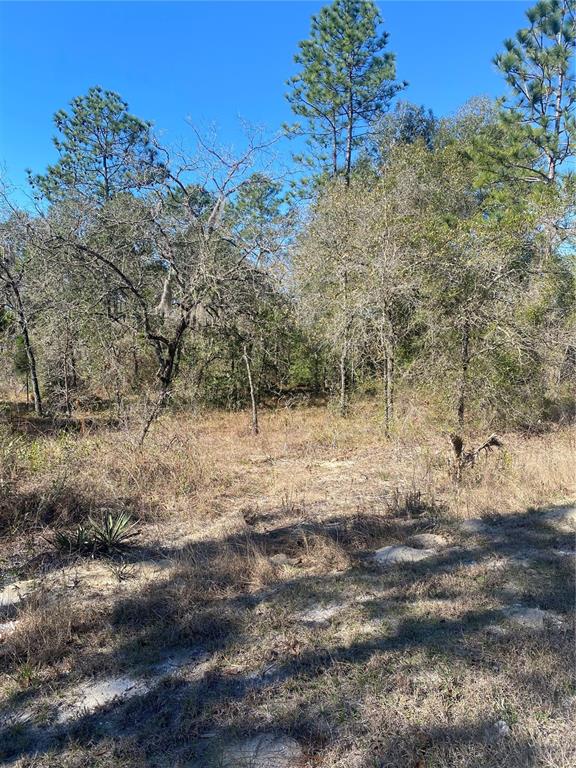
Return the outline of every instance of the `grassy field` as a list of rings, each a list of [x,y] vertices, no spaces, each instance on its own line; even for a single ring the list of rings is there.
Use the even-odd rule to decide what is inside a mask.
[[[96,419],[79,419],[68,432],[24,417],[6,419],[2,429],[0,653],[0,763],[22,767],[291,766],[327,768],[527,768],[576,766],[576,687],[574,675],[575,533],[567,510],[576,498],[576,432],[570,427],[539,435],[503,434],[504,448],[485,454],[455,485],[449,471],[450,447],[446,436],[408,412],[393,439],[384,441],[378,409],[367,402],[344,420],[322,406],[263,412],[260,436],[249,434],[247,414],[171,414],[156,424],[143,450],[138,449],[136,431]],[[138,534],[125,550],[106,556],[66,554],[53,545],[55,532],[126,509],[138,523]],[[414,544],[414,534],[435,533],[440,543],[416,562],[379,564],[372,555],[383,546]],[[295,752],[283,762],[239,757],[233,746],[264,738],[289,738]]]

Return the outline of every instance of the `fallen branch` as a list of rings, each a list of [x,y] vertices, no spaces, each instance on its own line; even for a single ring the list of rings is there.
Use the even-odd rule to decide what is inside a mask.
[[[454,477],[456,481],[460,481],[464,467],[474,466],[479,455],[484,451],[489,452],[496,447],[503,447],[503,443],[496,434],[492,434],[485,442],[475,449],[470,451],[465,451],[463,438],[459,435],[453,433],[449,435],[454,455],[453,468]]]

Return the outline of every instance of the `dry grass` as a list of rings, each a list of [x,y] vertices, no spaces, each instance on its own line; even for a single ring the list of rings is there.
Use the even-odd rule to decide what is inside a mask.
[[[349,498],[353,486],[366,482],[366,494],[356,493],[359,503],[365,498],[372,500],[376,491],[420,498],[423,503],[446,504],[452,513],[467,517],[497,511],[516,511],[545,504],[575,492],[574,463],[576,440],[572,429],[562,429],[540,436],[504,435],[505,449],[482,458],[458,488],[450,482],[447,470],[450,454],[447,438],[428,424],[406,426],[393,441],[384,441],[378,408],[369,404],[357,408],[353,417],[344,420],[324,408],[272,411],[262,415],[262,434],[256,438],[250,435],[245,414],[176,415],[162,419],[142,452],[136,448],[137,435],[124,430],[104,429],[90,433],[49,435],[31,439],[0,435],[4,453],[3,469],[9,476],[2,485],[21,506],[12,504],[9,528],[68,523],[82,518],[98,507],[131,506],[143,520],[174,519],[175,514],[196,523],[229,514],[231,510],[269,497],[285,516],[294,516],[300,508],[344,491]],[[333,487],[319,487],[318,474]],[[471,446],[480,441],[480,435],[469,439]]]
[[[108,710],[104,721],[86,715],[32,756],[26,744],[39,744],[20,730],[4,732],[6,754],[19,766],[81,766],[200,765],[198,755],[213,739],[267,730],[292,734],[304,747],[309,765],[321,768],[431,768],[572,766],[576,757],[567,723],[576,689],[571,679],[574,591],[571,561],[541,560],[527,567],[512,557],[527,548],[570,548],[570,538],[543,529],[529,510],[575,498],[576,432],[568,428],[537,436],[503,435],[506,448],[483,457],[458,486],[450,480],[448,440],[427,421],[406,420],[392,441],[383,440],[378,408],[367,402],[345,421],[322,407],[262,413],[260,436],[250,436],[246,414],[177,414],[161,419],[141,452],[131,431],[103,427],[83,433],[4,436],[5,464],[3,513],[5,578],[34,578],[36,589],[0,621],[15,618],[17,627],[0,642],[0,658],[6,674],[0,688],[9,706],[52,712],[56,695],[82,681],[113,674],[147,675],[167,654],[193,648],[207,655],[203,674],[180,672],[146,695]],[[128,508],[140,522],[141,536],[127,554],[129,577],[117,578],[118,563],[60,558],[45,541],[55,527],[69,527],[102,509]],[[404,542],[411,533],[440,532],[457,548],[430,565],[385,571],[374,568],[366,555],[381,546]],[[490,631],[498,611],[513,601],[556,611],[565,621],[545,633],[501,636]],[[462,539],[456,521],[484,516],[507,520],[515,526],[511,549],[481,538]],[[488,729],[501,718],[512,726],[509,738],[491,739]],[[486,435],[469,436],[471,446]]]
[[[72,640],[75,619],[73,606],[68,603],[51,601],[46,593],[40,590],[25,600],[24,605],[18,614],[18,621],[16,627],[3,644],[2,651],[13,667],[23,664],[30,667],[57,662],[67,655],[68,647]]]

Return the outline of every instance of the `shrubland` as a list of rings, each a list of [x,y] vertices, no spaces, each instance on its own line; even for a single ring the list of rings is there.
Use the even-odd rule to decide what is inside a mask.
[[[575,180],[572,172],[574,7],[572,0],[543,0],[527,13],[527,24],[494,60],[512,90],[500,102],[474,98],[455,115],[442,118],[396,97],[403,91],[376,6],[368,0],[337,0],[314,17],[310,38],[301,43],[288,99],[301,122],[287,131],[309,140],[294,184],[286,183],[273,156],[278,138],[248,129],[244,148],[228,150],[190,126],[194,149],[174,150],[119,95],[96,86],[55,115],[57,161],[43,173],[30,175],[33,203],[20,207],[5,184],[0,225],[0,345],[5,364],[0,375],[0,665],[0,758],[20,766],[236,766],[227,751],[286,738],[299,766],[434,768],[442,766],[571,766],[576,759],[569,720],[575,713],[572,668],[576,382],[574,232]]]

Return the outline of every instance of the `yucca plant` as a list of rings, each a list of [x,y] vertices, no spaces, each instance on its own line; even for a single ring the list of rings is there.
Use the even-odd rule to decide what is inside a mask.
[[[103,518],[101,523],[90,518],[87,525],[80,524],[72,531],[57,531],[51,541],[56,548],[68,554],[84,554],[109,553],[120,550],[127,546],[129,541],[138,534],[131,517],[127,512],[108,512]]]
[[[96,550],[108,552],[124,548],[138,533],[136,526],[129,513],[125,512],[114,513],[108,512],[100,523],[90,519],[91,533]]]
[[[78,553],[79,555],[94,551],[94,541],[89,528],[83,525],[78,525],[74,531],[57,531],[51,543],[58,549],[68,554]]]

